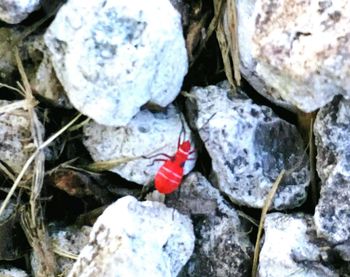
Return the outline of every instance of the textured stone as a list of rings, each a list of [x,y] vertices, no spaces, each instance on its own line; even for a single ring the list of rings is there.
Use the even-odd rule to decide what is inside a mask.
[[[92,228],[89,226],[82,226],[81,228],[71,227],[67,227],[63,229],[57,230],[51,232],[50,237],[52,243],[62,251],[64,251],[74,255],[78,255],[84,246],[88,244],[89,240],[89,235]],[[57,267],[59,270],[58,275],[66,276],[72,268],[75,260],[65,257],[62,255],[56,255],[56,259]]]
[[[148,1],[138,0],[123,0],[119,1],[105,0],[90,1],[70,0],[60,10],[45,34],[45,41],[52,55],[52,61],[58,77],[66,91],[71,102],[77,109],[101,124],[113,126],[125,126],[138,111],[140,107],[148,102],[164,107],[173,101],[180,90],[184,76],[187,72],[187,55],[182,32],[180,16],[168,0],[152,0]]]
[[[265,235],[264,242],[260,254],[259,261],[258,276],[262,277],[273,276],[296,276],[301,277],[305,276],[320,277],[335,277],[340,276],[331,265],[331,251],[326,241],[316,237],[316,231],[311,216],[307,216],[300,214],[293,214],[289,215],[278,213],[268,214],[264,225]]]
[[[178,139],[181,133],[183,123],[185,129],[186,137],[192,141],[191,136],[191,132],[185,121],[181,121],[182,116],[173,105],[169,105],[167,109],[163,112],[151,112],[147,110],[140,111],[129,123],[126,127],[111,127],[100,125],[94,122],[87,124],[84,129],[84,144],[95,161],[101,161],[125,158],[124,157],[153,156],[159,153],[164,153],[172,156],[177,150]],[[126,179],[139,184],[144,184],[152,180],[159,168],[164,163],[161,161],[152,161],[160,158],[164,159],[163,155],[148,159],[139,158],[120,165],[113,168],[111,170]],[[189,172],[195,165],[195,153],[190,157],[194,159],[186,162],[185,167],[185,174]]]
[[[348,28],[350,21],[350,14],[344,11],[350,10],[350,3],[346,1],[281,1],[261,0],[239,1],[237,3],[239,44],[241,59],[241,69],[243,74],[257,91],[277,103],[297,107],[306,112],[314,111],[330,102],[335,95],[341,94],[348,98],[350,97],[350,84],[348,74],[350,63],[348,57],[349,53],[348,42],[350,35]]]
[[[166,208],[164,204],[150,201],[139,202],[131,196],[127,196],[118,200],[107,208],[104,212],[97,220],[90,235],[90,239],[89,243],[81,252],[72,270],[68,276],[73,277],[100,276],[98,277],[109,276],[154,276],[152,277],[176,276],[187,261],[192,253],[194,246],[194,237],[192,224],[189,218],[180,214],[173,209]]]
[[[5,109],[6,105],[12,105],[21,104],[21,102],[0,100],[0,157],[1,161],[5,162],[12,170],[16,175],[20,172],[23,166],[31,154],[30,144],[31,140],[31,129],[29,117],[28,112],[22,109],[18,108],[13,109],[9,107],[10,111],[6,112],[2,112],[2,109]]]
[[[33,93],[38,94],[45,98],[47,101],[56,106],[66,108],[73,108],[69,101],[65,92],[61,84],[57,78],[52,64],[49,55],[46,45],[44,43],[42,34],[37,36],[33,36],[26,42],[28,55],[33,67],[31,68],[26,67],[26,72],[28,76],[31,86]]]
[[[194,225],[196,239],[194,252],[189,261],[179,276],[215,276],[219,277],[234,276],[248,276],[250,271],[253,247],[247,235],[249,228],[242,224],[235,209],[228,204],[220,194],[218,190],[211,185],[201,174],[196,172],[188,175],[182,184],[178,194],[169,195],[166,199],[167,206],[174,208],[183,214],[190,216]]]
[[[278,209],[293,208],[301,205],[306,197],[306,188],[309,182],[309,175],[307,159],[301,137],[294,126],[276,116],[269,107],[254,105],[251,100],[239,95],[229,98],[229,90],[216,86],[210,86],[203,88],[196,87],[192,89],[191,93],[194,97],[193,101],[188,101],[189,109],[197,113],[195,124],[201,138],[212,160],[213,182],[235,203],[252,207],[261,208],[275,180],[283,168],[289,171],[281,183],[273,202],[273,208]]]
[[[342,98],[338,97],[318,112],[314,127],[316,145],[317,147],[317,170],[322,182],[321,194],[320,199],[315,212],[315,223],[320,234],[324,236],[333,243],[339,245],[344,243],[350,247],[350,151],[350,143],[349,139],[350,127],[350,101]],[[347,255],[347,259],[350,260],[350,255]]]
[[[7,23],[14,24],[18,23],[25,19],[32,12],[36,10],[40,7],[40,0],[0,0],[0,20],[1,20]]]

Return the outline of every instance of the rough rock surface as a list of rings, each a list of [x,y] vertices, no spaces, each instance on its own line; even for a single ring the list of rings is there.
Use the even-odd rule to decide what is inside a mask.
[[[167,206],[172,207],[176,209],[183,214],[190,216],[194,225],[196,239],[194,252],[189,261],[181,272],[180,276],[215,276],[219,277],[234,276],[248,276],[250,271],[253,247],[248,237],[249,228],[245,228],[238,216],[234,208],[227,203],[220,194],[218,190],[211,185],[201,174],[196,172],[188,175],[182,184],[178,194],[169,195],[166,199]]]
[[[347,77],[350,64],[347,58],[349,54],[348,41],[350,34],[347,27],[350,22],[350,15],[346,12],[350,7],[350,3],[346,1],[289,1],[252,0],[244,1],[238,0],[237,4],[239,43],[241,58],[241,69],[244,75],[257,91],[277,102],[294,105],[305,112],[313,111],[330,102],[335,95],[340,94],[350,98],[350,84]]]
[[[27,64],[34,64],[31,68],[26,67],[26,72],[28,76],[31,86],[33,93],[41,95],[43,97],[52,104],[59,107],[72,108],[72,107],[62,86],[56,76],[53,66],[49,57],[49,54],[42,35],[38,35],[36,36],[31,36],[26,42],[27,47],[26,50],[28,58],[31,62]]]
[[[172,276],[176,276],[187,261],[192,253],[194,246],[194,240],[193,227],[189,218],[180,214],[173,209],[166,208],[164,204],[150,201],[143,202],[139,202],[131,196],[127,196],[118,200],[107,208],[104,212],[97,220],[90,235],[90,239],[89,243],[82,251],[72,270],[68,276],[73,277],[77,276],[81,277],[90,276],[152,276],[157,277]]]
[[[227,194],[234,203],[259,208],[263,206],[264,201],[274,182],[283,168],[289,171],[281,183],[273,203],[275,209],[293,208],[301,205],[306,197],[306,188],[309,182],[309,172],[302,139],[294,126],[277,117],[270,108],[253,104],[251,100],[239,95],[229,98],[229,90],[216,86],[209,86],[204,88],[194,87],[191,92],[194,97],[193,101],[188,101],[189,109],[197,112],[195,124],[201,138],[212,160],[213,182],[219,189]]]
[[[30,121],[28,117],[28,112],[14,106],[23,104],[23,102],[17,101],[11,101],[0,100],[0,160],[8,165],[12,169],[14,173],[18,174],[31,154],[30,144],[31,140],[31,132]],[[3,113],[5,106],[9,110]]]
[[[333,101],[318,112],[314,127],[316,145],[317,147],[317,170],[322,182],[321,194],[319,202],[316,208],[315,217],[315,223],[320,234],[324,236],[330,241],[339,245],[345,243],[350,249],[350,156],[350,143],[349,139],[350,127],[350,101],[337,96]],[[347,259],[350,260],[350,254],[348,250]]]
[[[71,102],[77,109],[101,124],[112,126],[121,126],[126,125],[145,103],[150,102],[164,107],[173,101],[180,90],[184,76],[187,72],[187,56],[182,31],[180,16],[168,0],[152,0],[148,1],[138,0],[123,0],[119,1],[105,0],[90,1],[70,0],[60,10],[45,34],[45,41],[52,55],[52,61],[58,77],[66,91]]]
[[[178,139],[181,133],[183,123],[185,129],[186,137],[192,141],[192,145],[194,145],[190,135],[190,130],[184,120],[180,120],[182,116],[173,105],[169,105],[167,109],[163,112],[151,112],[147,110],[142,110],[124,127],[111,127],[100,125],[94,122],[90,122],[84,129],[84,144],[95,161],[103,161],[107,160],[120,159],[124,157],[153,156],[159,153],[164,153],[172,156],[177,150]],[[161,161],[154,161],[155,159],[166,158],[162,156],[158,156],[147,159],[138,158],[111,169],[112,171],[117,173],[126,179],[140,184],[144,184],[152,180],[159,168],[164,163]],[[185,173],[189,172],[195,165],[195,160],[186,161],[185,168]],[[190,157],[195,159],[195,153]]]
[[[265,233],[265,239],[260,253],[258,273],[259,277],[276,276],[294,276],[335,277],[340,276],[331,265],[331,251],[326,241],[316,237],[316,231],[311,216],[307,216],[300,214],[293,214],[289,215],[277,213],[267,215],[264,227]]]
[[[84,246],[88,244],[89,240],[89,235],[92,228],[89,226],[84,226],[80,228],[73,227],[69,227],[59,230],[53,231],[50,236],[52,243],[62,251],[67,252],[74,255],[78,255]],[[66,276],[72,268],[75,260],[65,257],[61,255],[56,255],[57,268],[59,269],[58,275]]]
[[[36,10],[40,7],[40,0],[0,0],[0,20],[10,24],[15,24],[20,22],[26,18],[32,12]]]

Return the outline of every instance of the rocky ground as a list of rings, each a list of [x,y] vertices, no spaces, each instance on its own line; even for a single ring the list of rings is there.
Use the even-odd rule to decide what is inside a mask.
[[[152,0],[37,1],[0,0],[0,238],[0,276],[267,276],[350,276],[350,49],[348,45],[350,17],[348,1],[283,1],[261,0],[212,1]],[[163,194],[160,187],[174,186],[175,192]]]

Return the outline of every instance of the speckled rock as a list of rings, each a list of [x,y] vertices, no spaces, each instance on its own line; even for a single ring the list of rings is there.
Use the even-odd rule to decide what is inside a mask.
[[[242,223],[233,207],[230,207],[220,194],[201,174],[196,172],[188,175],[182,184],[178,194],[169,195],[166,199],[167,206],[172,207],[176,209],[183,214],[190,216],[194,225],[196,239],[194,252],[189,261],[184,268],[179,276],[183,277],[188,276],[214,276],[218,277],[235,276],[248,276],[250,271],[253,247],[248,237],[249,228]]]
[[[258,277],[279,276],[295,276],[302,277],[306,276],[321,277],[337,277],[341,275],[332,267],[332,249],[328,246],[326,240],[317,238],[314,224],[311,216],[307,216],[300,214],[292,214],[288,215],[279,213],[273,213],[267,215],[264,227],[265,233],[265,239],[260,253],[258,273]]]
[[[152,0],[148,1],[136,0],[123,0],[119,1],[105,0],[90,1],[70,0],[60,10],[45,34],[45,41],[52,55],[52,61],[58,77],[66,91],[71,102],[77,109],[101,124],[112,126],[125,126],[147,101],[164,107],[173,101],[180,91],[184,75],[187,73],[187,56],[182,31],[180,16],[168,0]]]
[[[40,7],[40,0],[0,0],[0,20],[1,20],[7,23],[14,24],[18,23],[25,19],[32,12],[36,10]]]
[[[24,102],[0,100],[0,157],[1,161],[6,163],[13,171],[14,173],[18,174],[34,149],[34,145],[31,145],[31,130],[28,112],[20,108],[20,106],[24,106]],[[9,110],[4,112],[5,108]]]
[[[231,199],[235,203],[252,207],[261,208],[272,185],[283,168],[289,171],[280,185],[273,203],[275,209],[293,208],[301,205],[306,197],[306,188],[309,182],[309,172],[302,139],[294,126],[276,116],[269,107],[256,105],[242,95],[235,96],[230,99],[229,90],[216,86],[209,86],[204,88],[194,87],[191,92],[195,99],[187,102],[189,105],[189,109],[197,112],[195,123],[197,129],[199,129],[199,134],[212,160],[213,183]]]
[[[238,0],[237,4],[239,43],[241,58],[241,69],[243,74],[257,91],[277,103],[297,107],[306,112],[314,111],[330,102],[335,95],[341,94],[348,98],[350,97],[350,83],[347,77],[350,64],[347,58],[350,51],[347,46],[350,33],[347,27],[350,22],[350,15],[346,12],[350,7],[350,3],[346,1],[287,1],[254,0],[244,1]]]
[[[349,139],[350,125],[350,101],[338,97],[319,111],[314,126],[315,138],[317,149],[317,170],[322,182],[321,194],[319,202],[316,208],[315,217],[315,222],[319,233],[324,236],[330,241],[338,245],[345,243],[350,248],[350,168],[350,143]],[[348,255],[348,260],[350,260],[350,255]]]
[[[95,161],[99,161],[119,159],[124,157],[153,156],[159,153],[164,153],[172,156],[177,150],[178,139],[181,133],[183,123],[184,125],[186,138],[190,139],[194,145],[191,136],[191,132],[185,121],[180,119],[182,116],[173,105],[169,105],[167,109],[163,112],[151,112],[147,110],[140,111],[130,122],[127,126],[122,128],[105,126],[92,122],[86,125],[84,129],[84,144]],[[139,184],[144,184],[152,180],[159,168],[164,163],[161,161],[154,161],[155,159],[166,158],[162,156],[158,156],[147,159],[141,158],[122,164],[110,170],[120,175],[124,178]],[[190,160],[186,162],[184,171],[187,173],[194,167],[196,154],[194,152]]]
[[[131,196],[127,196],[118,200],[107,208],[104,212],[97,220],[90,235],[90,239],[89,243],[81,252],[78,259],[68,277],[76,277],[97,276],[101,277],[114,276],[154,276],[152,277],[176,276],[187,261],[192,253],[194,246],[194,240],[193,227],[189,218],[180,214],[173,209],[166,208],[164,204],[150,201],[139,202]]]
[[[80,228],[72,227],[68,227],[63,229],[52,231],[50,235],[51,240],[53,244],[58,249],[63,253],[67,253],[75,255],[78,255],[85,245],[87,245],[89,241],[89,235],[92,228],[89,226],[83,226]],[[59,269],[58,275],[66,276],[72,268],[75,261],[74,259],[69,258],[62,255],[56,255],[56,260],[58,271]]]

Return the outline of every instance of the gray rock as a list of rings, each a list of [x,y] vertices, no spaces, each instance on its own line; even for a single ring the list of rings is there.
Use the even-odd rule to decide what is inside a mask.
[[[152,156],[161,153],[172,155],[176,152],[178,141],[182,128],[182,123],[184,125],[186,136],[194,145],[191,135],[191,132],[185,121],[180,120],[182,116],[173,105],[169,105],[167,109],[163,112],[151,112],[147,110],[140,111],[129,123],[126,127],[110,127],[91,122],[84,127],[84,144],[95,161],[101,161],[125,158],[125,157]],[[144,184],[152,180],[159,168],[164,162],[153,160],[166,157],[161,156],[157,156],[147,159],[140,158],[122,164],[111,169],[113,172],[117,173],[127,180],[140,184]],[[186,162],[184,170],[185,174],[194,168],[196,156],[194,152],[190,160]]]
[[[194,87],[191,92],[194,97],[193,101],[188,101],[189,109],[197,113],[195,124],[212,160],[213,182],[222,191],[227,194],[234,203],[259,208],[263,206],[266,197],[279,173],[284,169],[288,171],[278,190],[273,203],[273,208],[278,209],[293,208],[301,205],[306,197],[306,188],[309,182],[308,164],[301,137],[294,126],[276,116],[269,107],[255,105],[249,100],[242,96],[236,96],[229,99],[229,90],[215,86],[209,86],[204,88]]]
[[[347,27],[350,21],[349,13],[345,12],[350,8],[348,1],[338,1],[334,3],[330,1],[309,2],[289,1],[251,0],[249,1],[237,1],[239,44],[241,59],[241,69],[243,74],[258,92],[280,104],[295,106],[306,112],[311,112],[330,102],[335,95],[341,94],[348,98],[350,97],[350,83],[347,77],[350,64],[347,58],[349,51],[347,44],[349,34]]]
[[[282,277],[287,276],[329,277],[334,276],[340,276],[336,270],[332,267],[329,254],[329,247],[326,241],[316,237],[316,231],[311,216],[307,216],[300,214],[293,214],[289,215],[278,213],[268,214],[264,225],[265,235],[264,242],[260,253],[258,273],[259,277],[276,276]]]
[[[244,226],[238,216],[237,212],[223,199],[218,190],[211,185],[201,174],[196,172],[188,175],[182,184],[178,194],[174,194],[167,196],[166,201],[167,206],[172,207],[176,209],[183,214],[190,216],[194,225],[196,239],[194,252],[189,261],[179,276],[215,276],[219,277],[234,276],[248,276],[250,271],[253,247],[248,237],[249,229]]]
[[[28,112],[22,109],[26,106],[23,101],[11,101],[0,100],[0,157],[1,161],[6,163],[12,170],[15,174],[19,173],[34,149],[34,145],[31,145],[31,126]]]
[[[56,253],[59,251],[63,253],[68,253],[74,255],[78,255],[84,246],[88,244],[89,240],[89,235],[92,228],[89,226],[83,226],[80,228],[70,226],[62,229],[51,231],[50,237],[52,244],[55,245]],[[66,276],[72,268],[75,261],[74,259],[69,258],[62,255],[56,255],[56,259],[57,267],[59,270],[58,275]]]
[[[19,23],[26,18],[32,12],[36,10],[40,7],[40,0],[0,0],[0,20],[10,24],[15,24]]]
[[[317,170],[322,182],[321,194],[320,199],[315,212],[315,223],[320,234],[324,236],[330,241],[338,245],[345,243],[350,247],[350,171],[349,162],[350,164],[350,143],[349,139],[350,125],[350,101],[342,98],[338,97],[318,112],[314,127],[316,145],[317,147]],[[350,255],[347,255],[347,259],[350,260]]]
[[[157,277],[172,276],[176,276],[187,261],[192,253],[194,246],[194,237],[192,224],[189,218],[180,214],[173,209],[166,208],[164,204],[150,201],[143,202],[139,202],[131,196],[127,196],[118,200],[107,208],[104,212],[97,220],[90,235],[90,239],[89,243],[81,252],[78,259],[69,275],[71,277],[102,276],[152,276]]]
[[[57,78],[53,66],[49,57],[49,54],[46,46],[44,43],[42,34],[37,36],[32,36],[26,43],[27,47],[26,50],[33,66],[32,68],[26,67],[26,72],[28,76],[31,86],[33,93],[41,95],[43,97],[53,105],[60,107],[71,109],[72,107],[64,90],[61,84]]]
[[[66,91],[71,102],[77,109],[101,124],[112,126],[125,126],[139,110],[141,106],[148,102],[164,107],[173,101],[180,90],[184,76],[187,72],[187,55],[182,32],[180,16],[168,0],[157,1],[127,0],[118,1],[104,0],[83,2],[79,0],[69,0],[59,11],[54,21],[48,29],[45,35],[45,41],[52,55],[52,61],[58,77]]]

